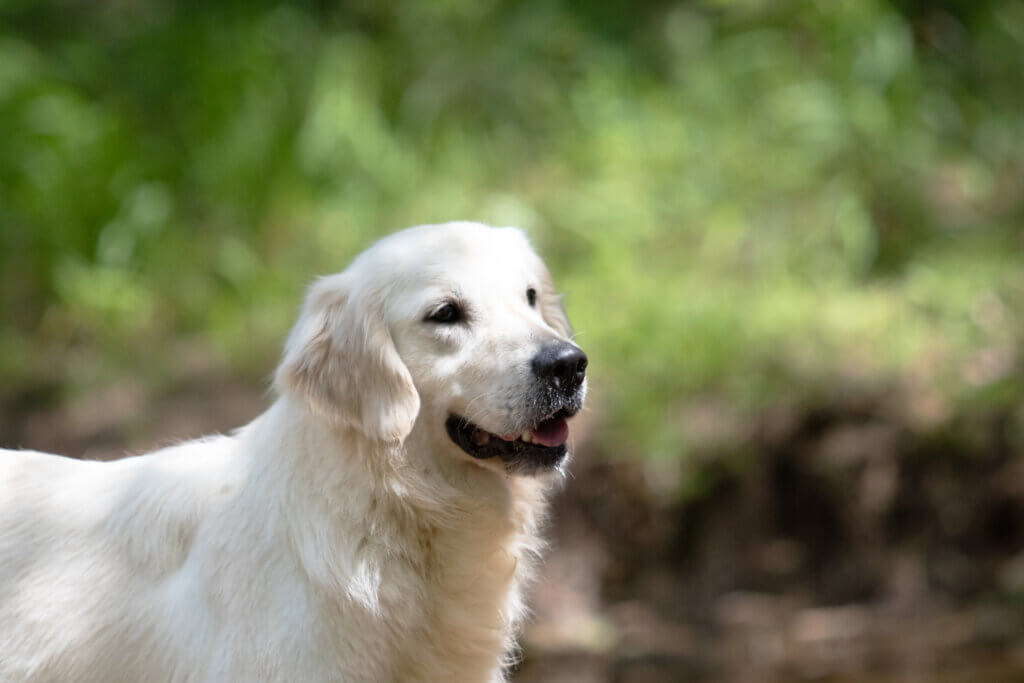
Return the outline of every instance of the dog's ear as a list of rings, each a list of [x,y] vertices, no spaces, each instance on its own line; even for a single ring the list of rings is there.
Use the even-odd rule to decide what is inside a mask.
[[[344,273],[319,279],[309,290],[300,316],[287,341],[283,360],[276,374],[276,385],[280,391],[290,393],[308,401],[315,411],[336,422],[357,429],[374,440],[402,440],[409,434],[419,411],[420,401],[409,371],[402,361],[380,312],[380,308],[353,291]]]
[[[574,330],[567,316],[562,300],[562,296],[557,293],[552,279],[549,273],[545,270],[541,273],[541,289],[538,302],[541,314],[547,324],[551,327],[560,335],[567,339],[572,339],[574,335]]]

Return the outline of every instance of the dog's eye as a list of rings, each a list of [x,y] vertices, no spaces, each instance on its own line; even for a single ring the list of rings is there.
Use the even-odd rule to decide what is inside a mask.
[[[526,294],[528,302],[531,307],[535,306],[536,300],[536,296],[537,294],[535,289],[531,287],[527,289]]]
[[[448,302],[427,316],[427,321],[442,324],[454,324],[462,321],[464,317],[462,309],[456,303]]]

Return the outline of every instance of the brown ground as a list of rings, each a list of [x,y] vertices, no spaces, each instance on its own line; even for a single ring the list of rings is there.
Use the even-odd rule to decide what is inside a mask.
[[[924,442],[863,405],[757,425],[746,465],[737,468],[709,457],[685,472],[676,464],[612,459],[584,439],[565,490],[555,500],[550,533],[553,543],[534,594],[535,616],[524,638],[524,659],[514,679],[521,682],[780,681],[994,683],[1024,680],[1024,461],[1000,450],[999,421],[993,421],[986,446],[966,457],[948,444]],[[89,397],[62,403],[44,391],[19,397],[0,407],[0,444],[95,458],[111,458],[243,424],[268,404],[262,386],[211,376],[204,371],[157,396],[126,382]],[[705,494],[686,503],[678,493],[681,481],[696,476],[705,482]]]

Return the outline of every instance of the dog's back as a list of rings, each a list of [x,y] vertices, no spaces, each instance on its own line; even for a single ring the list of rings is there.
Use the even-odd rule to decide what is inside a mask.
[[[156,664],[175,649],[176,640],[203,631],[198,614],[190,615],[189,629],[166,629],[183,604],[175,592],[187,573],[189,557],[200,529],[199,519],[211,502],[202,480],[224,454],[223,441],[196,442],[156,454],[109,463],[82,461],[34,452],[0,450],[0,681],[148,680],[157,665],[161,679],[169,672]]]
[[[358,539],[324,535],[322,521],[289,487],[297,475],[289,468],[291,447],[266,435],[280,433],[281,404],[234,436],[189,442],[151,454],[110,462],[81,461],[35,452],[0,450],[0,683],[94,683],[266,681],[396,680],[399,642],[386,636],[405,626],[404,620],[377,613],[317,584],[309,568],[324,557],[323,549],[338,546],[339,558],[360,572],[359,555],[347,543]],[[299,429],[299,439],[308,442],[310,432]]]

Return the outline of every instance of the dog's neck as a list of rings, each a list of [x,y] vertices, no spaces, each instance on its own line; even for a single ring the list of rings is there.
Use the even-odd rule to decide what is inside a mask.
[[[254,443],[253,484],[268,501],[281,494],[302,502],[287,523],[305,571],[327,605],[333,600],[362,608],[368,629],[375,624],[391,632],[404,631],[405,652],[394,652],[400,680],[483,680],[493,677],[499,658],[513,648],[515,633],[525,612],[521,591],[531,576],[541,543],[537,532],[543,516],[547,482],[485,470],[471,462],[435,463],[415,437],[403,444],[374,442],[351,430],[333,427],[284,396],[239,436]],[[288,443],[259,445],[268,434],[284,435]]]

